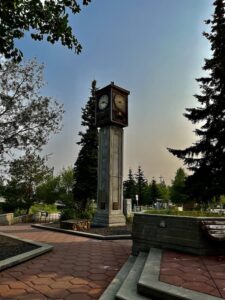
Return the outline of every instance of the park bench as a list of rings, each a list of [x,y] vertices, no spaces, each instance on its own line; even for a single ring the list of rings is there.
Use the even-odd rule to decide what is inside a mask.
[[[220,242],[225,241],[225,221],[223,220],[203,220],[205,221],[201,221],[200,224],[201,228],[206,236],[215,241],[216,241]]]

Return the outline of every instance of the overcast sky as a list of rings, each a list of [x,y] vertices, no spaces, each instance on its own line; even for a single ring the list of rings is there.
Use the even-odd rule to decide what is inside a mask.
[[[124,131],[124,178],[130,168],[135,172],[140,164],[146,177],[150,181],[153,176],[158,180],[161,175],[169,185],[177,169],[183,166],[181,161],[174,157],[167,151],[166,146],[179,149],[190,145],[195,139],[193,132],[194,127],[183,116],[186,107],[194,107],[198,105],[193,95],[200,91],[195,79],[202,75],[202,68],[205,58],[210,56],[210,46],[207,40],[202,36],[202,31],[211,29],[203,22],[213,13],[212,0],[92,0],[91,4],[83,9],[79,15],[73,16],[71,20],[74,31],[83,47],[82,53],[78,56],[59,44],[51,45],[46,42],[35,42],[28,38],[21,40],[16,44],[23,50],[25,59],[36,57],[39,62],[45,64],[45,79],[47,85],[43,93],[56,98],[63,104],[66,111],[63,122],[64,126],[61,133],[52,137],[49,143],[45,148],[44,153],[52,153],[49,165],[54,166],[57,173],[64,167],[74,164],[78,154],[79,148],[76,144],[79,139],[78,133],[81,129],[81,108],[85,106],[90,94],[91,81],[97,79],[97,86],[101,88],[113,81],[118,85],[130,91],[129,102],[129,125]]]

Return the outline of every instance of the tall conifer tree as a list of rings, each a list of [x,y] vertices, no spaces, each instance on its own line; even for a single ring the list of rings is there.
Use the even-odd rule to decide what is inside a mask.
[[[157,185],[156,180],[154,178],[153,176],[153,178],[149,187],[150,187],[150,192],[149,190],[150,198],[150,204],[154,204],[159,197],[160,199],[160,192]]]
[[[131,169],[129,169],[128,178],[128,179],[124,181],[123,186],[124,195],[124,199],[128,198],[132,199],[132,204],[137,204],[135,203],[136,187],[136,183]]]
[[[98,144],[98,133],[97,128],[95,124],[95,101],[96,83],[95,79],[92,83],[91,91],[91,95],[85,107],[86,108],[82,108],[82,121],[81,125],[86,127],[86,131],[82,132],[79,132],[81,139],[77,144],[81,146],[81,148],[74,166],[74,177],[75,181],[74,186],[74,197],[76,210],[77,209],[81,211],[85,210],[88,200],[92,199],[96,199],[97,189],[97,166]]]
[[[138,166],[138,170],[136,176],[135,174],[136,180],[136,190],[138,197],[138,204],[141,205],[147,204],[147,194],[148,184],[147,180],[144,175],[144,173],[141,168],[141,166]]]
[[[201,201],[205,201],[209,200],[214,196],[218,198],[220,194],[225,194],[225,0],[217,0],[213,4],[215,8],[212,20],[207,20],[205,24],[211,24],[211,33],[202,33],[208,39],[211,44],[212,56],[210,59],[206,59],[203,68],[207,73],[207,75],[198,79],[201,91],[201,94],[195,96],[200,104],[198,108],[190,108],[186,109],[185,117],[194,124],[200,123],[200,126],[194,131],[198,137],[197,142],[191,146],[183,150],[168,149],[170,152],[184,161],[184,162],[193,173],[187,180],[187,184],[193,196]]]
[[[179,168],[176,172],[176,174],[174,180],[172,180],[172,184],[170,192],[170,199],[172,202],[173,203],[179,204],[183,204],[187,201],[186,188],[186,177],[187,177],[183,169],[181,168]]]

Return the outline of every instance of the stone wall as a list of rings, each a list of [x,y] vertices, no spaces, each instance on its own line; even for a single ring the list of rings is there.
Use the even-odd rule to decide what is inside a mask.
[[[199,255],[212,254],[225,254],[225,242],[218,242],[211,240],[205,236],[200,226],[200,221],[208,219],[212,220],[216,220],[216,218],[192,217],[161,215],[153,215],[141,213],[135,213],[134,215],[132,233],[133,243],[132,252],[135,256],[141,251],[148,252],[151,247],[155,247],[182,251]],[[225,218],[218,218],[225,220]]]
[[[12,213],[8,213],[6,214],[0,214],[0,225],[11,225],[13,222],[14,214]]]

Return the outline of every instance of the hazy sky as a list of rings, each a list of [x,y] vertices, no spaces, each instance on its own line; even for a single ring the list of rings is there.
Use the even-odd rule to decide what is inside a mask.
[[[124,131],[124,177],[126,177],[130,167],[135,173],[140,164],[149,182],[154,177],[159,181],[159,176],[163,176],[166,183],[170,183],[178,167],[182,167],[182,162],[175,158],[167,151],[166,147],[181,148],[188,146],[194,141],[193,126],[182,115],[186,107],[194,107],[198,104],[193,95],[200,90],[194,79],[202,75],[202,68],[205,58],[210,56],[210,46],[208,42],[202,35],[202,31],[211,29],[202,22],[211,16],[213,9],[212,0],[92,0],[91,4],[83,9],[81,13],[71,18],[72,25],[77,36],[83,47],[82,53],[78,56],[59,44],[51,45],[46,42],[36,42],[26,38],[16,43],[23,50],[25,59],[36,57],[38,61],[45,64],[45,79],[47,85],[43,92],[48,95],[54,97],[63,103],[66,111],[63,122],[64,126],[61,134],[53,135],[49,143],[45,148],[44,153],[52,153],[49,165],[54,166],[56,172],[75,163],[79,149],[76,143],[79,139],[78,133],[81,129],[81,107],[85,106],[90,94],[91,81],[96,78],[98,87],[101,88],[113,81],[118,85],[131,91],[129,98],[129,125]]]

